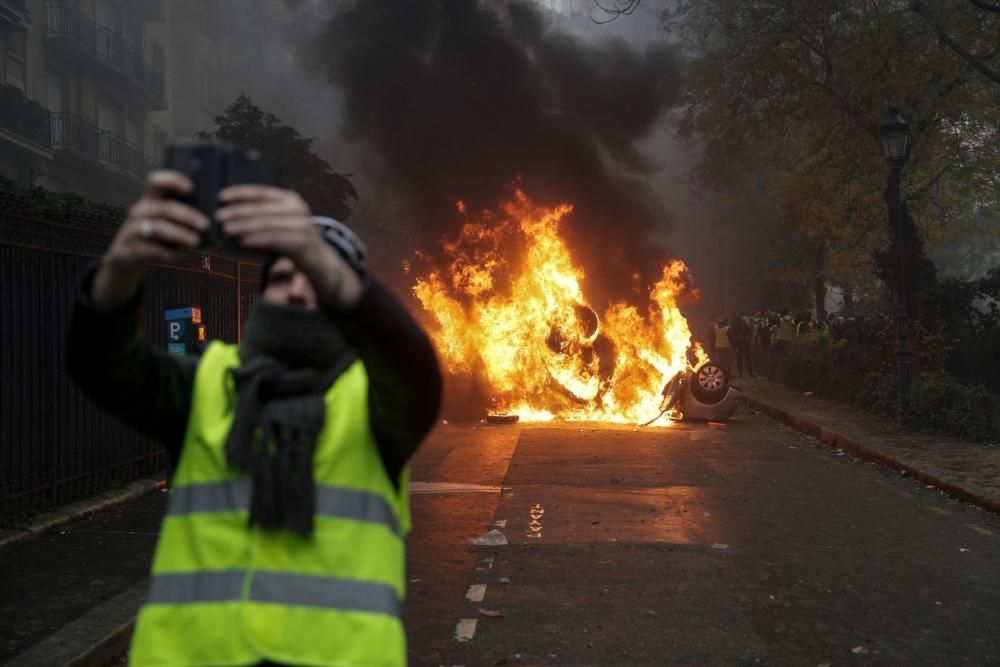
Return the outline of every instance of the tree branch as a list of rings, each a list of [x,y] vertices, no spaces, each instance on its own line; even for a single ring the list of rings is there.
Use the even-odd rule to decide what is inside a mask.
[[[995,83],[1000,84],[1000,71],[992,69],[949,37],[943,27],[928,11],[922,0],[911,0],[910,6],[912,10],[919,14],[933,28],[940,40],[966,61],[975,69]],[[986,3],[981,0],[970,0],[979,7],[982,1],[982,8],[987,9]]]
[[[996,13],[1000,13],[1000,3],[996,2],[987,2],[987,0],[969,0],[973,5],[983,10]]]
[[[593,22],[597,24],[601,24],[608,23],[624,15],[631,15],[639,6],[642,0],[614,0],[614,6],[607,7],[601,3],[601,0],[594,0],[594,4],[609,17],[604,20],[600,20],[590,17]]]

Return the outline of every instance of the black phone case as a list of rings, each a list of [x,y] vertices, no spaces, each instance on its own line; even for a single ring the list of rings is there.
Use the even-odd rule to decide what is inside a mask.
[[[178,171],[190,179],[194,187],[192,194],[178,199],[202,212],[211,222],[210,228],[203,234],[202,245],[233,249],[239,248],[237,242],[224,233],[221,226],[215,219],[218,206],[218,193],[228,185],[248,184],[274,185],[276,181],[274,163],[270,155],[251,149],[242,149],[218,143],[195,140],[179,140],[171,143],[167,150],[165,162],[166,168]]]

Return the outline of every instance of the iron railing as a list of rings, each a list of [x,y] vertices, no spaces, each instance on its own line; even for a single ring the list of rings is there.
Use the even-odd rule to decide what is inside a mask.
[[[159,445],[106,415],[79,392],[66,376],[65,339],[80,277],[109,244],[115,224],[82,218],[77,224],[57,224],[13,213],[18,206],[0,191],[0,374],[4,378],[0,385],[0,528],[15,526],[21,517],[46,507],[56,506],[162,470],[166,461]],[[150,268],[145,282],[143,327],[150,343],[165,347],[163,311],[180,303],[200,307],[210,337],[236,342],[241,321],[252,307],[259,279],[259,264],[213,253],[207,268],[202,255],[190,254],[182,266]]]
[[[11,131],[35,143],[46,147],[50,146],[50,115],[48,109],[39,103],[26,97],[20,89],[12,86],[0,85],[0,127]]]
[[[66,39],[89,58],[104,65],[121,75],[143,92],[149,101],[152,110],[166,110],[165,75],[143,59],[141,51],[113,30],[98,24],[66,0],[50,0],[46,3],[47,17],[47,33],[49,37]]]
[[[143,151],[141,147],[129,141],[124,136],[102,129],[71,113],[52,113],[50,123],[51,131],[50,144],[55,149],[71,149],[88,158],[124,171],[141,180],[155,167],[155,161]]]

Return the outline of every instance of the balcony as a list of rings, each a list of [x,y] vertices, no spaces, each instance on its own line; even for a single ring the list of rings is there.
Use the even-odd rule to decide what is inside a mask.
[[[38,153],[50,155],[50,111],[38,102],[28,99],[20,89],[12,86],[0,85],[0,130],[10,140]]]
[[[4,22],[16,26],[26,26],[30,21],[30,13],[27,7],[26,0],[0,0],[0,26]]]
[[[155,166],[154,160],[145,154],[142,148],[129,141],[125,137],[99,128],[73,114],[65,113],[52,113],[50,121],[51,137],[50,141],[52,148],[73,153],[86,161],[96,162],[110,168],[142,181]]]
[[[64,0],[51,0],[46,3],[47,17],[47,27],[46,36],[52,45],[63,50],[71,57],[82,55],[102,69],[104,73],[118,80],[147,111],[167,109],[164,73],[155,69],[143,59],[140,51],[114,31],[98,24]]]

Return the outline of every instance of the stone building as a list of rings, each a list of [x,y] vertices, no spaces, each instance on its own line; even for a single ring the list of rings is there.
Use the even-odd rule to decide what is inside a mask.
[[[0,0],[0,175],[110,202],[126,203],[135,199],[149,170],[161,162],[169,138],[211,128],[222,102],[214,93],[221,61],[213,0]]]

